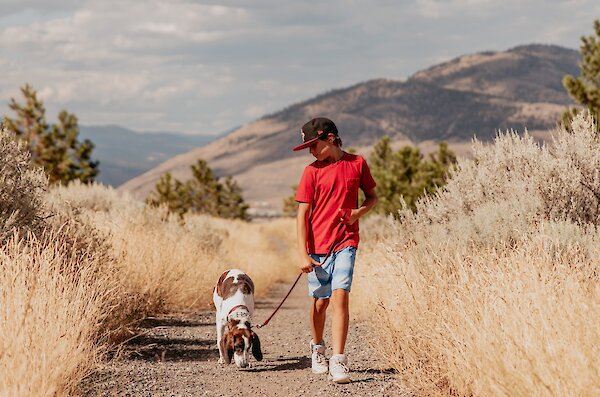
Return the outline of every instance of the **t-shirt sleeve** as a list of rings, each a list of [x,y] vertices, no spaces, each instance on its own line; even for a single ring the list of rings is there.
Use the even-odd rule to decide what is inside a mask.
[[[297,189],[295,199],[298,202],[312,203],[313,202],[315,187],[314,178],[314,174],[309,167],[305,167],[304,171]]]
[[[362,169],[361,173],[360,186],[361,190],[366,191],[370,190],[376,187],[376,183],[372,176],[368,165],[366,161],[363,158],[362,163]]]

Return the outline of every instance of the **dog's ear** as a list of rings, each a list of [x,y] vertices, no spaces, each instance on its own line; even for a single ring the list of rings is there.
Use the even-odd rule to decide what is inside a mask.
[[[233,358],[234,352],[233,342],[232,342],[228,345],[227,350],[227,362],[230,363]]]
[[[260,341],[258,335],[255,334],[257,333],[252,332],[252,353],[256,360],[258,361],[262,361],[263,357],[263,355],[261,349]]]
[[[222,338],[220,342],[221,346],[221,350],[226,352],[226,354],[224,358],[226,364],[230,365],[233,355],[233,339],[230,334],[231,333],[226,333]]]

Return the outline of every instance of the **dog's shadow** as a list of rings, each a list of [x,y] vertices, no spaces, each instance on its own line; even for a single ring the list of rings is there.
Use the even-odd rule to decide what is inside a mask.
[[[245,372],[262,372],[300,370],[306,369],[311,367],[311,361],[309,357],[303,356],[295,357],[274,359],[270,360],[266,359],[258,366],[243,370]]]
[[[218,351],[213,340],[174,338],[155,336],[145,336],[141,335],[128,342],[126,347],[127,355],[130,360],[156,361],[168,362],[166,361],[205,361],[218,359],[219,355]]]
[[[146,329],[154,328],[159,326],[166,327],[188,327],[211,326],[215,326],[214,318],[212,321],[206,318],[189,319],[185,319],[168,317],[147,317],[142,320],[138,326],[139,328]]]

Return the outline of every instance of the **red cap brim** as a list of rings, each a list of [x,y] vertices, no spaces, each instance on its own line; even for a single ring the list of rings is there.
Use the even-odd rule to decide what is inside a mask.
[[[303,143],[293,148],[293,151],[298,151],[306,148],[310,146],[320,138],[317,137],[309,141]]]

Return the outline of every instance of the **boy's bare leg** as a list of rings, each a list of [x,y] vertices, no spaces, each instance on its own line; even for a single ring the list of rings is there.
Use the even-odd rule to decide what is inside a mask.
[[[311,307],[310,315],[311,321],[311,330],[312,336],[314,343],[323,343],[323,336],[326,317],[326,310],[329,304],[329,299],[313,299],[313,304]]]
[[[332,344],[333,354],[343,354],[345,347],[348,332],[349,320],[349,292],[343,289],[334,290],[331,298],[333,307],[332,330]]]

